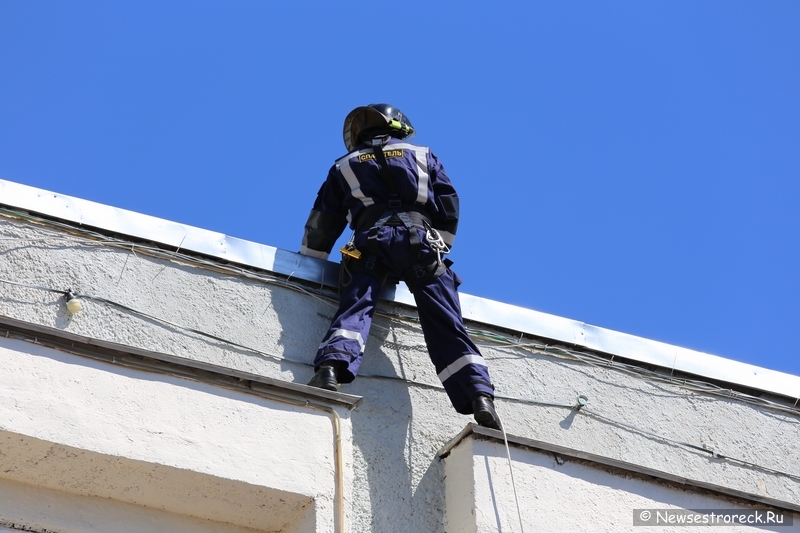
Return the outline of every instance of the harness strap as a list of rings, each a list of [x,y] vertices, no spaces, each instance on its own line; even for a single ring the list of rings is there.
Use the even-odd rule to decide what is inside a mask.
[[[422,245],[417,228],[424,230],[431,221],[428,215],[415,206],[404,206],[400,200],[398,188],[387,163],[383,148],[389,140],[388,136],[372,138],[371,144],[375,160],[379,167],[381,180],[390,193],[388,203],[369,206],[359,217],[355,225],[357,231],[369,224],[368,236],[368,250],[363,264],[365,269],[377,274],[379,249],[378,242],[378,231],[386,225],[403,225],[408,231],[411,256],[415,262],[403,275],[411,290],[423,282],[441,275],[447,267],[439,259],[423,266],[420,261]]]
[[[425,223],[431,224],[432,220],[428,214],[421,206],[406,204],[402,204],[397,208],[390,207],[388,203],[376,203],[362,209],[362,211],[350,226],[357,232],[369,228],[373,225],[388,211],[402,211],[408,214],[411,218],[415,226],[422,230],[426,229]],[[392,219],[385,225],[396,225],[403,224],[398,219]]]
[[[413,223],[408,214],[403,211],[396,182],[393,178],[384,154],[383,148],[389,140],[389,136],[380,136],[372,139],[371,144],[373,153],[379,168],[382,181],[390,193],[388,204],[388,208],[371,227],[368,234],[369,254],[367,261],[367,268],[374,263],[378,256],[377,234],[379,229],[388,223],[395,215],[409,231],[412,257],[419,258],[421,249],[420,240]]]
[[[408,229],[410,242],[410,251],[411,257],[415,258],[415,261],[419,261],[421,249],[421,242],[419,238],[419,234],[416,230],[416,228],[407,212],[399,211],[394,214],[403,222],[404,226]]]
[[[372,139],[371,142],[372,150],[380,170],[380,175],[384,184],[390,192],[390,198],[389,202],[391,207],[394,199],[399,202],[399,196],[397,185],[391,174],[382,148],[388,143],[389,136],[380,136]],[[399,203],[396,206],[399,207]]]
[[[368,237],[368,256],[365,265],[368,270],[373,270],[379,253],[379,249],[377,239],[378,232],[395,213],[387,212],[369,229],[367,237]]]

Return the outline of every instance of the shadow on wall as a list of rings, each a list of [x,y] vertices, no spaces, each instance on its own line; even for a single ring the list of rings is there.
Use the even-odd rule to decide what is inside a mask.
[[[435,425],[441,421],[430,415],[436,410],[426,402],[438,403],[446,399],[443,393],[432,393],[416,400],[412,405],[411,392],[408,383],[400,380],[370,376],[390,376],[394,378],[404,378],[417,372],[412,366],[417,362],[409,360],[407,341],[398,340],[398,329],[407,328],[416,331],[418,326],[393,323],[383,317],[377,317],[373,325],[362,365],[362,376],[351,384],[343,386],[342,391],[362,396],[363,400],[351,417],[355,447],[363,460],[354,464],[354,478],[367,480],[357,490],[361,494],[353,494],[356,501],[369,501],[369,508],[364,504],[360,513],[369,512],[360,526],[362,530],[397,533],[437,532],[443,529],[445,508],[443,487],[444,465],[435,458],[435,442],[430,440],[431,430],[429,423]],[[419,364],[430,364],[425,357]]]
[[[354,528],[362,530],[398,533],[417,533],[421,521],[438,528],[444,521],[444,501],[431,502],[431,494],[435,495],[444,475],[443,464],[433,458],[415,489],[412,473],[412,458],[416,452],[411,422],[413,413],[407,382],[376,376],[399,377],[398,372],[405,373],[400,344],[392,335],[392,329],[386,320],[376,317],[368,339],[360,376],[351,384],[342,385],[340,392],[362,396],[364,400],[351,415],[354,445],[353,477],[355,481],[352,495]],[[272,305],[281,325],[280,340],[284,357],[293,361],[301,361],[310,366],[303,368],[291,363],[283,363],[283,370],[295,371],[295,381],[305,384],[313,375],[313,359],[339,303],[305,296],[299,306],[296,294],[285,294],[281,291],[273,291]],[[425,531],[437,531],[426,526]]]
[[[283,360],[280,364],[282,371],[292,373],[295,382],[305,384],[310,380],[314,373],[313,364],[316,352],[336,309],[336,302],[302,295],[290,290],[272,290],[270,304],[280,324],[280,330],[277,341],[281,348]]]
[[[280,365],[283,372],[290,372],[297,383],[306,384],[314,374],[313,363],[316,352],[338,306],[338,301],[316,296],[315,289],[310,289],[306,295],[288,288],[284,290],[275,289],[270,291],[270,306],[275,314],[280,325],[277,342],[281,349],[284,360]],[[309,279],[307,270],[304,260],[316,260],[278,249],[275,261],[282,264],[284,269],[292,271],[286,282],[291,282],[294,275],[301,276],[305,279]],[[325,262],[320,275],[319,265],[314,265],[314,276],[321,276],[318,289],[324,286],[331,287],[338,281],[339,264]]]

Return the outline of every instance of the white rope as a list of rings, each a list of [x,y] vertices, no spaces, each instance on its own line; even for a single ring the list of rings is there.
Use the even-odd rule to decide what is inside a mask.
[[[504,427],[504,425],[498,413],[498,419],[500,423],[501,432],[502,432],[507,455],[508,464],[510,473],[512,486],[518,517],[520,529],[520,533],[524,533],[524,528],[517,491],[514,474],[507,437]]]

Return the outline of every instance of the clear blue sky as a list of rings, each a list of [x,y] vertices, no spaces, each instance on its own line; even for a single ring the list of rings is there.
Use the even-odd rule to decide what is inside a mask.
[[[438,154],[461,195],[462,219],[452,258],[468,293],[799,375],[800,293],[800,4],[797,0],[486,2],[404,2],[126,1],[0,1],[0,178],[181,222],[289,250],[298,250],[303,226],[316,193],[332,162],[343,154],[342,119],[354,106],[387,101],[405,111],[418,131],[417,140]]]

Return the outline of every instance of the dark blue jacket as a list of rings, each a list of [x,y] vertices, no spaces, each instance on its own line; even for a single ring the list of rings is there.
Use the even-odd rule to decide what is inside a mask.
[[[391,192],[382,180],[380,168],[369,144],[361,144],[357,150],[336,161],[319,191],[317,197],[306,224],[300,253],[326,259],[336,241],[348,224],[354,230],[365,231],[369,229],[355,227],[365,208],[374,205],[387,205]],[[415,145],[391,138],[384,148],[385,158],[402,204],[426,213],[447,244],[452,247],[458,225],[459,205],[457,194],[437,157],[426,147]]]

